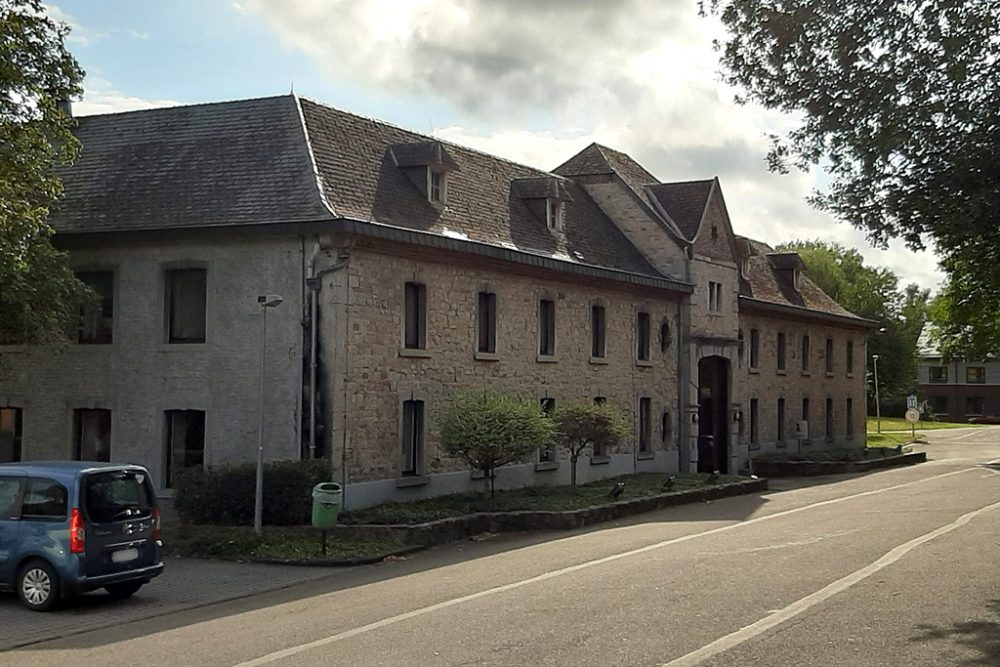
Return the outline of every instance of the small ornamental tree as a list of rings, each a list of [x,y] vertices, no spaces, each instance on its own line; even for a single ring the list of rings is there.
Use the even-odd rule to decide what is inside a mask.
[[[619,408],[608,403],[596,404],[581,402],[574,402],[559,407],[554,414],[557,429],[556,442],[566,448],[570,452],[571,470],[571,484],[575,487],[577,478],[577,463],[580,455],[588,446],[592,448],[599,446],[606,447],[616,447],[627,437],[630,431],[629,423]]]
[[[486,391],[459,394],[446,409],[440,420],[441,445],[448,454],[465,462],[474,469],[482,471],[487,481],[491,496],[495,495],[495,468],[522,460],[542,446],[552,441],[555,429],[553,421],[544,413],[537,402],[498,393]]]

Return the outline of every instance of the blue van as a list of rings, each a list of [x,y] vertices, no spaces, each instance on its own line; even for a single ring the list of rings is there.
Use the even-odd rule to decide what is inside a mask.
[[[103,587],[113,597],[126,598],[163,571],[158,506],[148,471],[142,466],[73,461],[0,464],[0,590],[13,590],[30,610],[49,611],[62,599]]]

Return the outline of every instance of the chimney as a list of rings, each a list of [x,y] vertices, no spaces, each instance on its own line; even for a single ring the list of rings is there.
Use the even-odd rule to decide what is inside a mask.
[[[70,99],[66,98],[59,98],[56,103],[57,109],[61,111],[66,115],[72,118],[73,116],[72,103]]]

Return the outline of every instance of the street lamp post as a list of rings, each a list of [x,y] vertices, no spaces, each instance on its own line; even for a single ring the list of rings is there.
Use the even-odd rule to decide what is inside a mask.
[[[878,373],[878,368],[877,363],[879,356],[878,354],[873,354],[872,356],[874,367],[875,398],[876,405],[877,427],[877,433],[881,434],[880,423],[880,403],[879,396]]]
[[[284,299],[278,295],[261,295],[257,300],[262,309],[262,331],[260,369],[260,381],[258,422],[258,443],[256,469],[255,502],[254,517],[254,529],[257,536],[262,534],[263,468],[263,448],[265,371],[266,361],[267,325],[267,310],[280,305]]]

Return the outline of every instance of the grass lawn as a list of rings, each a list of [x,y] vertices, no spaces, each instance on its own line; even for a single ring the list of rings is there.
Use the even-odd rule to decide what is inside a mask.
[[[754,460],[769,461],[857,461],[897,455],[896,444],[907,444],[909,440],[908,436],[904,439],[894,440],[888,436],[899,436],[903,434],[882,434],[881,438],[886,439],[874,445],[872,441],[873,436],[869,435],[869,440],[867,449],[857,448],[851,448],[806,450],[800,453],[796,451],[780,451],[770,452],[754,456]]]
[[[880,434],[871,432],[867,434],[867,445],[870,449],[874,448],[893,447],[900,444],[909,444],[912,440],[909,432],[884,432]],[[917,438],[920,438],[919,433]]]
[[[926,430],[980,427],[985,425],[961,423],[942,422],[930,421],[920,421],[916,423],[916,430]],[[881,417],[881,431],[910,430],[911,424],[902,418]],[[869,416],[867,419],[867,430],[869,434],[877,432],[877,418]]]
[[[485,511],[559,511],[581,509],[611,502],[610,491],[618,482],[625,482],[624,490],[618,500],[636,499],[664,493],[665,474],[646,473],[621,476],[578,486],[536,486],[497,492],[492,500],[487,493],[463,493],[404,503],[395,502],[341,514],[340,521],[346,524],[402,524],[419,523]],[[710,485],[706,474],[674,474],[674,490],[695,489]],[[739,481],[746,478],[732,475],[722,475],[719,482]]]
[[[270,558],[277,559],[323,559],[321,551],[321,535],[318,530],[302,527],[287,527],[265,526],[261,538],[255,536],[252,526],[187,525],[179,524],[164,524],[163,537],[167,555],[178,556],[232,559]],[[325,559],[342,559],[374,557],[389,553],[403,547],[402,543],[395,540],[353,540],[328,536]]]

